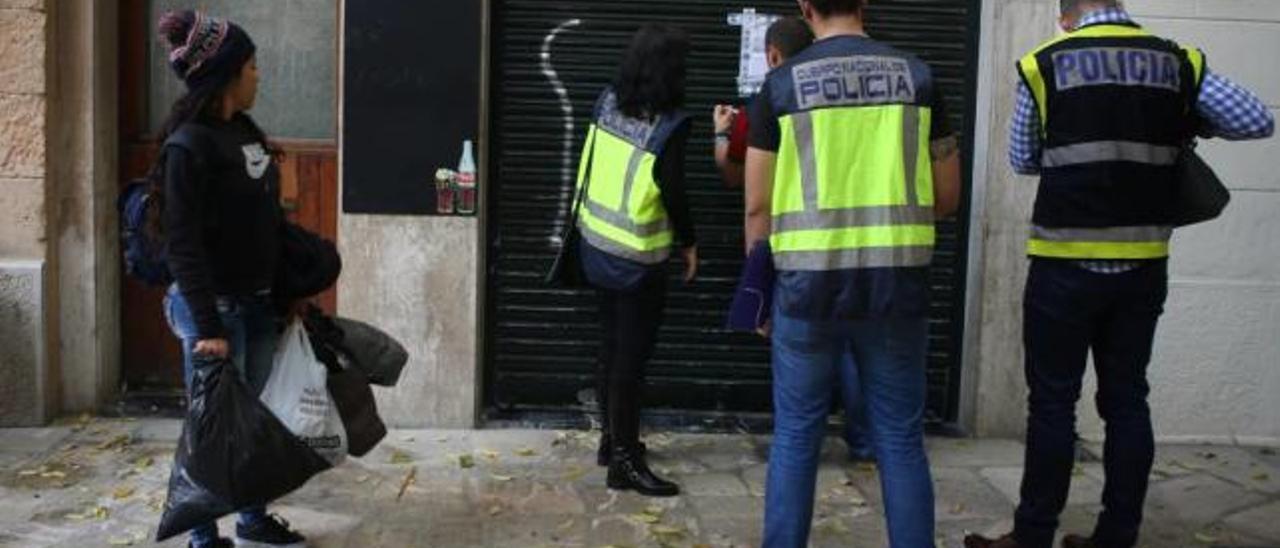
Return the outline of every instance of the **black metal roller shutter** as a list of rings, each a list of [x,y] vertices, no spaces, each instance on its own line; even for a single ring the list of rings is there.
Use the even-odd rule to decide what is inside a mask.
[[[724,189],[713,167],[710,114],[714,103],[735,100],[740,36],[737,28],[728,26],[727,15],[752,6],[762,13],[797,14],[793,0],[749,2],[697,0],[493,0],[491,99],[492,150],[488,221],[489,257],[486,350],[486,399],[491,416],[508,417],[539,411],[567,411],[580,408],[579,391],[592,387],[598,336],[593,293],[555,290],[539,282],[554,254],[553,238],[558,232],[586,126],[596,95],[612,76],[621,52],[640,23],[652,21],[678,25],[691,34],[694,46],[690,62],[688,108],[698,115],[689,149],[688,175],[703,261],[699,282],[688,288],[678,281],[673,263],[666,318],[648,374],[647,401],[651,407],[686,411],[767,412],[770,401],[769,350],[757,337],[725,332],[722,326],[741,263],[741,191]],[[869,15],[870,34],[915,53],[931,64],[946,90],[953,127],[966,133],[974,66],[977,0],[874,0]],[[966,226],[943,223],[932,278],[933,294],[928,413],[931,422],[953,422],[957,412]],[[566,111],[546,69],[553,69],[572,108],[572,142],[566,150]],[[543,62],[542,49],[557,26],[562,28],[549,43],[549,68]]]

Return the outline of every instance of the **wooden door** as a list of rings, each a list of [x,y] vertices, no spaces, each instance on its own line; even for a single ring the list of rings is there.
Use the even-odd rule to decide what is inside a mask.
[[[120,54],[120,180],[122,184],[145,174],[155,160],[158,144],[148,122],[149,103],[148,83],[150,78],[172,76],[150,74],[149,49],[157,46],[147,37],[155,35],[155,22],[151,20],[150,0],[122,0],[120,12],[121,29]],[[167,325],[162,308],[164,289],[148,287],[126,276],[121,276],[123,377],[128,391],[177,389],[182,386],[181,348]],[[273,135],[273,139],[286,152],[280,163],[282,204],[290,220],[333,241],[337,238],[337,194],[338,153],[336,139],[300,139],[280,138]],[[331,313],[336,310],[336,291],[331,290],[315,298],[316,303]],[[270,72],[264,72],[263,86],[270,86]],[[336,42],[332,51],[336,60]]]

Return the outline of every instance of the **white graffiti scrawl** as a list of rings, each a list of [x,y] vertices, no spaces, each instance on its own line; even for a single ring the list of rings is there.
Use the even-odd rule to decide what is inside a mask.
[[[552,64],[551,49],[553,43],[559,34],[582,23],[580,19],[572,19],[563,22],[548,33],[543,41],[540,57],[541,71],[550,83],[560,102],[564,125],[561,178],[565,194],[573,192],[574,179],[573,158],[574,119],[572,102],[564,85],[560,80]],[[565,218],[567,211],[567,201],[563,201],[558,218]]]

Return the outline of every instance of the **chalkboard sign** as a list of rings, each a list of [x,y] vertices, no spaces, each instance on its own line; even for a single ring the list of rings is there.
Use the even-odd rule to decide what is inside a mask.
[[[394,214],[436,214],[434,175],[439,167],[457,168],[464,140],[477,138],[479,122],[481,51],[481,2],[477,0],[430,2],[396,0],[362,0],[345,2],[343,165],[343,211],[347,213]]]

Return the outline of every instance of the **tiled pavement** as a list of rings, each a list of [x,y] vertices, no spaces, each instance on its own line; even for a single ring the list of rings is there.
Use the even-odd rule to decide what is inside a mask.
[[[594,439],[589,433],[522,430],[396,431],[372,454],[325,473],[272,508],[309,536],[314,547],[491,546],[634,546],[759,546],[768,436],[655,434],[647,437],[654,468],[678,480],[685,494],[675,499],[650,499],[605,489],[603,470],[594,466]],[[156,419],[114,420],[83,418],[50,428],[0,430],[0,547],[150,546],[163,501],[178,421]],[[1271,449],[1211,446],[1161,446],[1157,457],[1142,544],[1154,548],[1211,547],[1280,547],[1280,457]],[[996,533],[1008,529],[1021,471],[1022,445],[1008,440],[929,439],[937,496],[938,546],[955,547],[965,531]],[[832,438],[824,449],[812,539],[813,546],[880,547],[886,544],[875,468],[845,461],[843,444]],[[1102,474],[1100,463],[1085,461],[1077,468],[1064,527],[1087,533],[1099,508]],[[417,479],[400,491],[412,469]],[[160,546],[182,546],[180,538]]]

